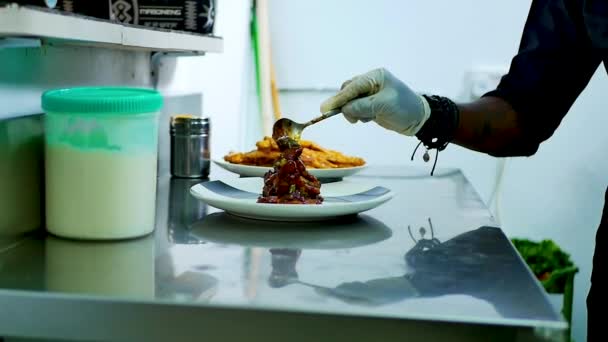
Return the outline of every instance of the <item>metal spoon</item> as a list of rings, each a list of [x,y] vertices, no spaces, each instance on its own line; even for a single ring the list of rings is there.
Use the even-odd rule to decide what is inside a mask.
[[[305,123],[298,123],[286,118],[280,119],[274,123],[273,128],[273,132],[272,136],[275,141],[282,137],[287,136],[296,141],[299,141],[303,130],[307,127],[318,122],[333,116],[337,114],[341,113],[341,109],[335,109],[325,113],[320,116],[309,121]]]

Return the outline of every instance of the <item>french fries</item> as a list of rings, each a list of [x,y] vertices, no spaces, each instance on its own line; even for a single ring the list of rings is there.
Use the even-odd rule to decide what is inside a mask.
[[[348,156],[336,151],[324,148],[313,142],[305,140],[300,140],[299,142],[303,149],[301,159],[307,168],[325,169],[353,167],[365,165],[365,160],[358,157]],[[232,152],[224,157],[225,161],[236,164],[271,167],[275,161],[279,158],[280,152],[276,143],[272,138],[267,136],[263,140],[256,142],[256,149],[248,152]]]

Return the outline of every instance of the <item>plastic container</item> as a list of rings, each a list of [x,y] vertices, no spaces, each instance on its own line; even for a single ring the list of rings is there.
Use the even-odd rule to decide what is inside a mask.
[[[43,94],[42,105],[45,112],[45,131],[46,229],[57,236],[80,239],[117,239],[132,238],[146,235],[154,231],[158,152],[158,121],[159,111],[162,106],[162,96],[154,90],[127,88],[73,88],[49,91]]]

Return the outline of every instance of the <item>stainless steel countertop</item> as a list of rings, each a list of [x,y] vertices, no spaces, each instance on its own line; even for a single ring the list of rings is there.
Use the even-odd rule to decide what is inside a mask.
[[[355,217],[321,223],[278,223],[237,218],[205,205],[192,197],[187,190],[201,180],[160,178],[158,184],[156,229],[154,234],[140,239],[109,243],[71,241],[43,234],[0,244],[0,309],[0,335],[66,338],[71,337],[149,339],[193,333],[204,326],[206,337],[262,339],[277,337],[299,340],[301,328],[312,339],[340,340],[333,332],[342,331],[339,336],[349,340],[382,334],[385,339],[407,332],[411,340],[448,336],[453,340],[474,340],[471,336],[484,340],[490,331],[494,340],[533,340],[546,332],[548,340],[558,340],[567,325],[550,305],[539,283],[534,279],[469,182],[459,170],[438,170],[432,178],[425,169],[373,167],[350,179],[371,182],[395,190],[396,196],[384,205]],[[214,168],[211,179],[236,176]],[[115,324],[114,329],[104,329],[103,324]],[[80,334],[69,329],[80,324]]]

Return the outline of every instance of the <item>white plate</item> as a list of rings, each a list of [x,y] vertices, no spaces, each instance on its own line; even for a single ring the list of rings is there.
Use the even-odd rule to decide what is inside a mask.
[[[263,188],[263,178],[241,178],[222,181],[213,181],[200,183],[191,188],[192,195],[202,201],[216,208],[221,209],[234,215],[248,218],[277,221],[313,221],[326,220],[349,215],[357,214],[374,208],[390,200],[393,196],[393,192],[385,188],[363,183],[348,181],[342,181],[325,184],[321,186],[321,194],[325,199],[322,204],[279,204],[257,203],[257,199]]]
[[[253,166],[247,165],[235,164],[222,160],[216,160],[218,159],[212,161],[222,168],[240,175],[244,177],[263,177],[266,172],[272,168],[270,167]],[[307,171],[317,178],[341,178],[353,175],[366,168],[366,165],[356,167],[328,169],[321,169],[307,168]]]

